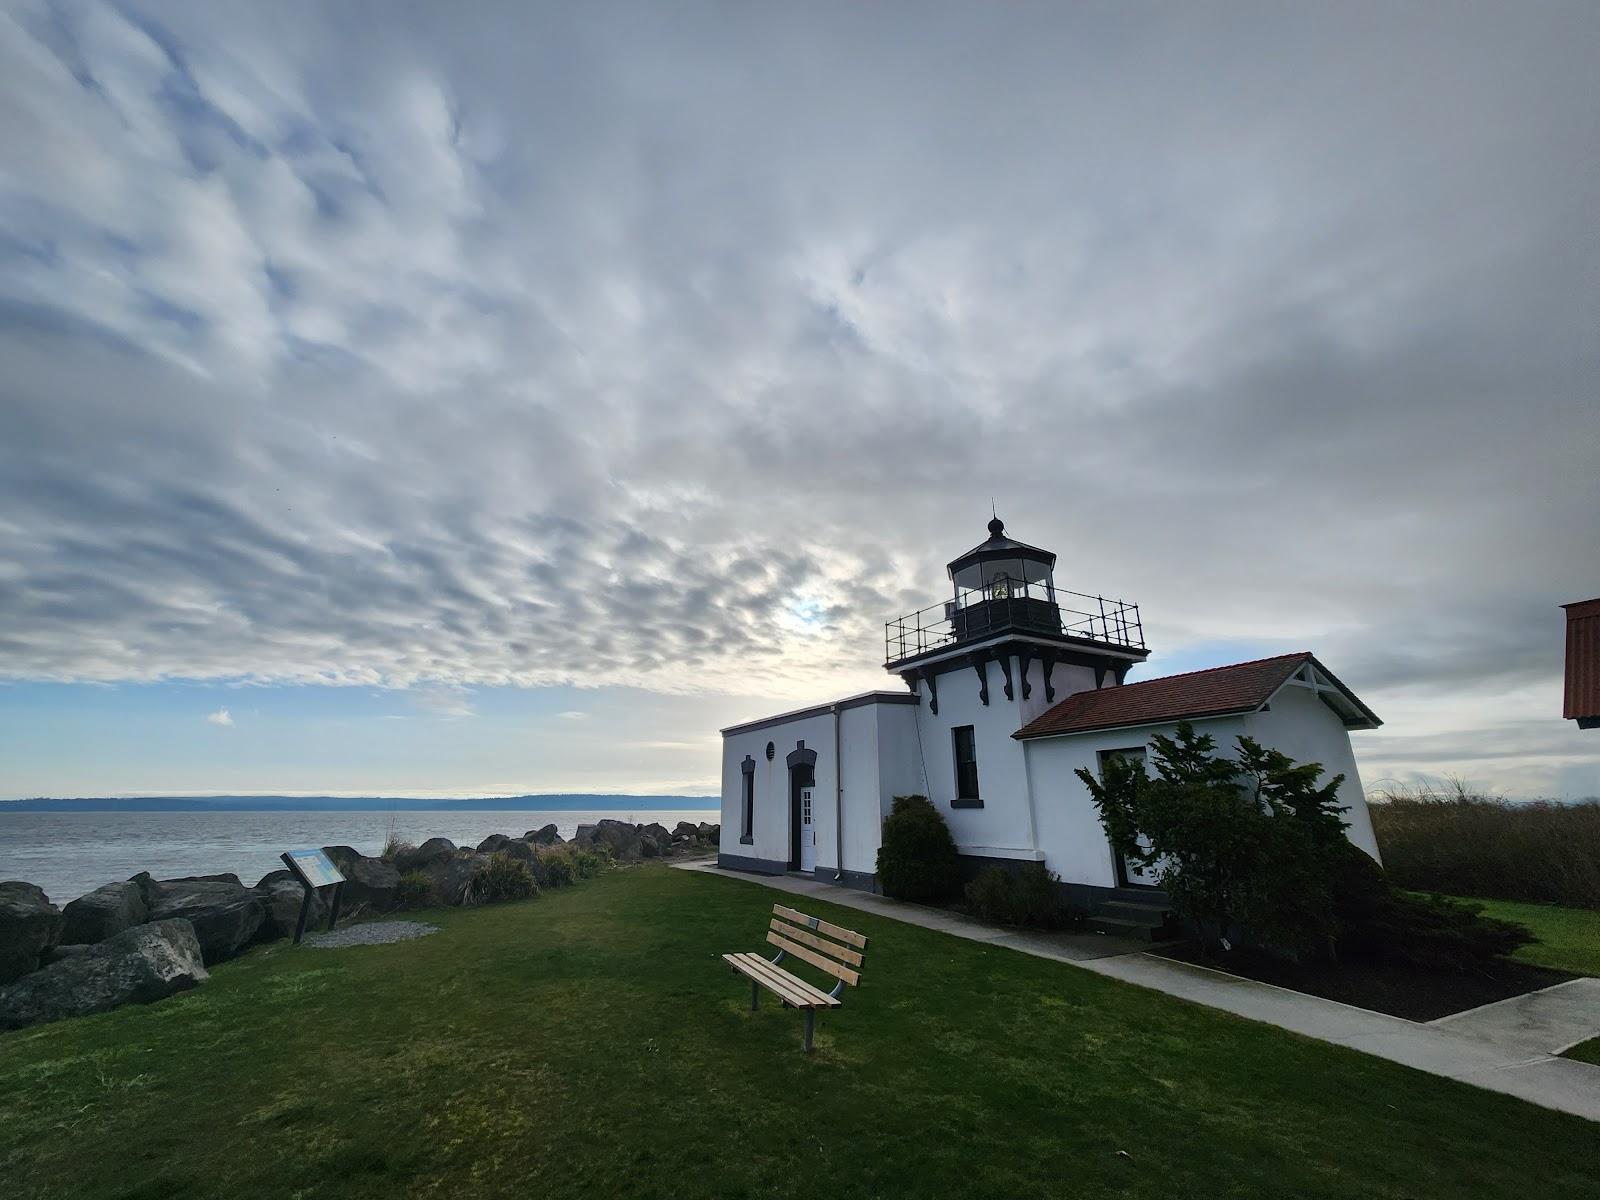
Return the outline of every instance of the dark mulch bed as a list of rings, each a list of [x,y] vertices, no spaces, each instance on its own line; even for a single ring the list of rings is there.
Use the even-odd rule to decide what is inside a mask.
[[[1577,977],[1568,973],[1503,960],[1490,969],[1463,973],[1444,973],[1403,966],[1357,962],[1293,964],[1253,948],[1236,948],[1209,958],[1196,943],[1180,943],[1154,948],[1157,954],[1355,1006],[1417,1021],[1426,1021],[1537,990]]]

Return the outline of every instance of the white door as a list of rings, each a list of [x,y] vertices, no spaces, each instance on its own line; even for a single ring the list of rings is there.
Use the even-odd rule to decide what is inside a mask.
[[[815,864],[815,833],[813,821],[813,789],[808,787],[801,790],[801,827],[800,850],[800,867],[803,872],[809,873],[813,871]]]
[[[1119,856],[1125,882],[1129,885],[1136,886],[1159,887],[1159,871],[1163,860],[1157,860],[1147,866],[1143,866],[1124,856]],[[1136,839],[1141,850],[1148,851],[1151,846],[1149,839],[1142,834]]]

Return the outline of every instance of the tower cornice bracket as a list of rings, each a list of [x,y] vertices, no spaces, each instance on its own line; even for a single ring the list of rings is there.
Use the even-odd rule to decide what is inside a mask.
[[[975,652],[968,655],[969,661],[977,673],[980,682],[979,697],[982,705],[989,706],[990,700],[986,670],[987,655],[982,652]]]
[[[1028,675],[1028,671],[1032,656],[1025,644],[1019,651],[1018,658],[1022,699],[1027,700],[1031,695],[1031,685]]]
[[[1040,651],[1040,657],[1044,682],[1046,700],[1052,703],[1055,699],[1055,690],[1053,686],[1053,668],[1055,664],[1055,656],[1052,650],[1044,649]]]
[[[1008,701],[1015,699],[1011,666],[1011,659],[1009,654],[1002,654],[997,656],[997,660],[1002,670],[1004,681],[1004,694]]]

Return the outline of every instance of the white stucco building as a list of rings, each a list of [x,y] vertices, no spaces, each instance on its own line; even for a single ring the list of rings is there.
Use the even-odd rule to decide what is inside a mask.
[[[720,865],[760,873],[804,872],[820,879],[872,890],[882,821],[896,795],[926,794],[945,816],[967,867],[1038,860],[1059,876],[1072,901],[1086,907],[1149,898],[1148,881],[1113,854],[1076,767],[1097,771],[1106,755],[1145,754],[1151,738],[1188,719],[1227,752],[1239,733],[1346,778],[1339,792],[1351,840],[1377,859],[1378,853],[1348,733],[1378,727],[1379,719],[1308,651],[1128,684],[1126,672],[1147,657],[1137,606],[1056,589],[1053,554],[1008,538],[999,518],[989,522],[990,538],[948,564],[953,598],[887,624],[887,669],[906,685],[724,728]]]

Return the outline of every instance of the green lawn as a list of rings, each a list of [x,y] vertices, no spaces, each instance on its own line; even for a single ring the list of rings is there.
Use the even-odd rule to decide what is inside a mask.
[[[1562,1056],[1589,1063],[1600,1064],[1600,1037],[1596,1037],[1569,1048]]]
[[[748,883],[652,867],[620,872],[518,905],[435,914],[444,932],[411,944],[326,951],[276,945],[219,968],[205,988],[162,1003],[0,1036],[0,1175],[7,1197],[591,1197],[1150,1196],[1600,1197],[1600,1126],[1211,1011],[1062,965],[821,904],[818,913],[871,936],[863,987],[819,1022],[817,1054],[800,1053],[801,1018],[768,1001],[752,1016],[747,986],[718,960],[719,951],[759,948],[775,893]]]
[[[1539,938],[1539,942],[1522,948],[1513,956],[1518,960],[1573,973],[1600,976],[1600,911],[1533,903],[1483,899],[1475,899],[1470,902],[1482,905],[1485,915],[1517,922],[1526,926]]]

